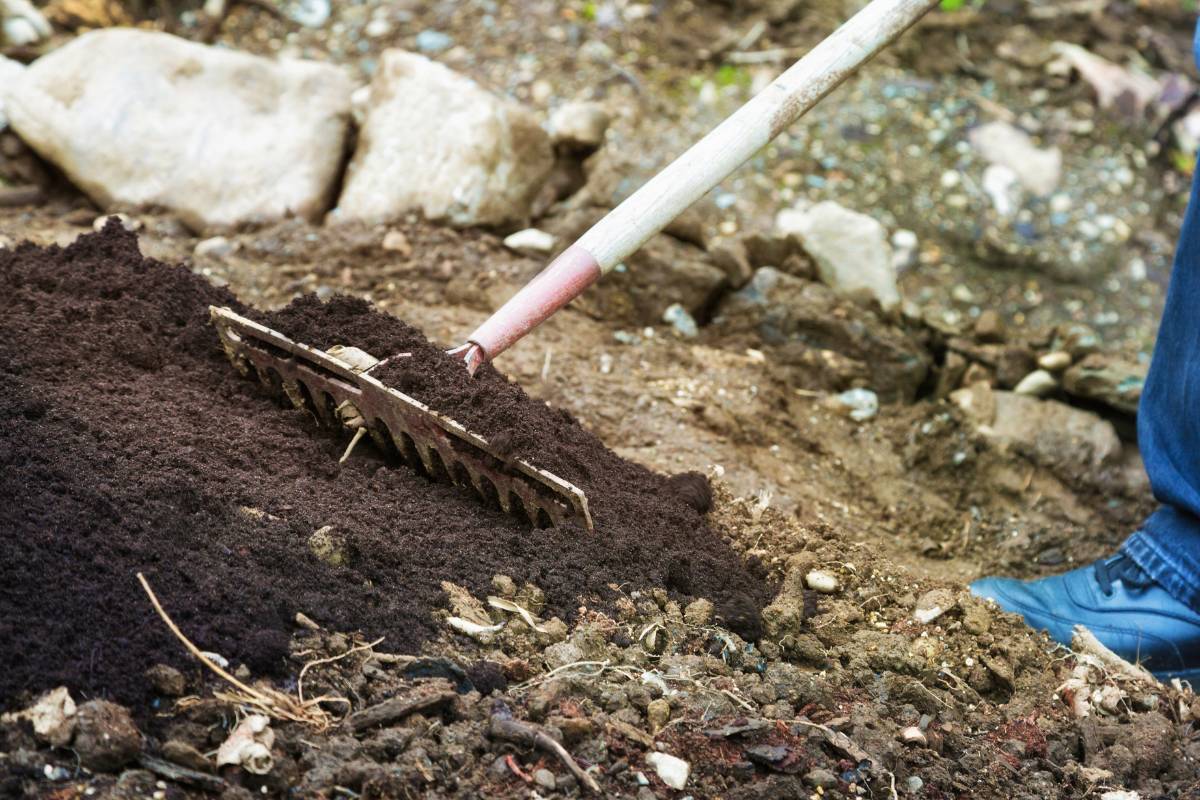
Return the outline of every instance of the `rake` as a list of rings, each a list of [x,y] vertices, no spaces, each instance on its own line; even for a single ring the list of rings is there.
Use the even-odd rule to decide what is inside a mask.
[[[486,438],[406,394],[388,386],[365,372],[379,361],[357,348],[332,348],[330,353],[299,343],[228,308],[212,306],[209,311],[227,356],[242,375],[255,375],[272,394],[289,399],[294,406],[312,413],[323,425],[365,431],[382,451],[395,455],[431,479],[446,481],[475,490],[485,501],[508,512],[523,516],[536,527],[547,527],[575,520],[589,530],[594,529],[585,492],[567,481],[520,458],[509,459],[492,447]]]

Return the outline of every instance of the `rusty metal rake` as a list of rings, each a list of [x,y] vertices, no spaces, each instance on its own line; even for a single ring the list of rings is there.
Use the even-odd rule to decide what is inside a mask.
[[[364,356],[369,369],[377,360],[353,348],[331,348],[328,353],[295,341],[274,330],[239,315],[228,308],[212,306],[209,311],[227,356],[243,376],[253,373],[274,395],[287,397],[296,407],[309,411],[324,425],[365,431],[382,451],[396,455],[430,479],[446,481],[475,490],[485,501],[520,516],[539,528],[574,520],[593,530],[587,498],[580,488],[522,459],[507,459],[482,436],[406,394],[389,387],[364,371]]]

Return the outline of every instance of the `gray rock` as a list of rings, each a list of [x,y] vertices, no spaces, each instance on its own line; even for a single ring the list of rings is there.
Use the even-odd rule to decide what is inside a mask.
[[[469,78],[417,54],[395,49],[385,51],[371,85],[358,145],[348,168],[345,186],[333,216],[334,220],[386,223],[413,211],[459,226],[507,224],[523,220],[555,162],[550,139],[531,110],[486,91]]]
[[[1022,453],[1041,465],[1064,472],[1077,473],[1080,468],[1094,469],[1117,461],[1121,453],[1121,443],[1112,424],[1095,414],[1052,400],[1046,400],[1005,391],[992,391],[984,384],[977,384],[954,393],[950,397],[977,421],[982,433],[1000,446]],[[991,403],[979,399],[980,394],[990,394]]]
[[[878,301],[885,310],[897,308],[900,300],[891,250],[884,227],[872,217],[847,209],[832,201],[825,201],[805,210],[786,210],[777,217],[776,224],[781,233],[798,235],[806,251],[815,259],[821,280],[841,293],[852,294],[865,292]]]
[[[1114,409],[1130,415],[1136,415],[1147,372],[1146,366],[1097,353],[1088,356],[1067,370],[1063,376],[1064,387],[1068,393],[1077,397],[1100,402]]]
[[[827,769],[817,768],[805,774],[803,779],[805,784],[814,788],[829,789],[835,789],[838,785],[838,778],[834,773]]]
[[[533,774],[534,781],[537,785],[549,791],[555,791],[557,784],[556,777],[549,769],[542,768],[537,770]]]
[[[102,207],[128,209],[153,206],[171,209],[195,230],[280,219],[292,215],[316,219],[326,210],[339,172],[349,118],[350,79],[340,70],[327,65],[295,60],[274,61],[231,50],[200,45],[167,34],[129,29],[106,29],[86,33],[36,61],[6,94],[4,107],[15,132]]]

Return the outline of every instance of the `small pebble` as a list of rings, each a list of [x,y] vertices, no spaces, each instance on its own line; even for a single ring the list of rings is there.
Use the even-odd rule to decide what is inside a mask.
[[[385,235],[381,244],[384,250],[396,252],[403,256],[411,255],[412,249],[408,239],[403,232],[396,230],[389,230]]]
[[[529,228],[517,232],[510,235],[503,240],[504,245],[512,250],[539,253],[548,253],[555,247],[556,237],[551,234],[535,228]]]
[[[658,698],[649,703],[646,710],[646,716],[652,732],[656,732],[662,729],[666,725],[670,718],[670,706],[668,701],[663,698]]]
[[[534,781],[541,787],[550,791],[555,790],[557,783],[555,776],[550,770],[543,768],[535,771],[533,774]]]
[[[1039,367],[1050,372],[1056,372],[1064,370],[1072,365],[1072,358],[1070,353],[1065,351],[1054,351],[1045,354],[1040,357],[1037,362]]]
[[[1038,369],[1025,376],[1014,388],[1015,394],[1040,397],[1050,394],[1058,387],[1058,383],[1052,374],[1044,369]]]
[[[97,217],[93,223],[93,229],[98,232],[104,228],[110,218],[115,218],[127,232],[135,232],[140,230],[142,226],[141,222],[126,214],[122,213],[116,214],[108,214]]]
[[[430,29],[427,29],[420,32],[417,36],[415,42],[417,49],[424,53],[435,53],[443,51],[449,48],[453,45],[453,38],[442,32]]]
[[[234,249],[234,245],[228,238],[221,236],[216,236],[201,241],[196,244],[193,251],[193,256],[197,258],[208,257],[221,258],[231,253]]]
[[[698,334],[698,326],[691,314],[680,303],[674,303],[667,307],[663,314],[662,320],[671,325],[678,334],[684,338],[695,338]]]
[[[838,591],[840,585],[837,577],[833,573],[823,570],[813,570],[806,574],[805,581],[806,585],[811,589],[818,592],[826,594],[832,594]]]

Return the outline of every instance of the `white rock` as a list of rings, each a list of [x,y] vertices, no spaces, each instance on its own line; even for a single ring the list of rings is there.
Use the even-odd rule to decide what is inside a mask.
[[[926,735],[918,726],[908,726],[901,731],[899,738],[906,744],[922,747],[926,746],[928,742]]]
[[[504,245],[513,250],[540,253],[549,253],[554,247],[557,240],[555,236],[551,234],[536,228],[527,228],[507,236],[503,241]]]
[[[194,257],[199,258],[205,257],[220,258],[230,254],[234,251],[236,245],[226,237],[222,236],[217,236],[200,241],[195,245],[193,253]]]
[[[684,789],[690,772],[690,764],[686,761],[671,755],[659,752],[651,752],[645,757],[646,762],[655,769],[660,779],[669,787],[678,790]]]
[[[957,601],[953,592],[947,589],[941,588],[931,590],[923,594],[918,600],[912,615],[914,620],[922,624],[928,624],[942,616],[956,605]]]
[[[610,117],[602,104],[594,102],[570,102],[559,107],[551,116],[549,126],[554,143],[576,147],[589,148],[599,147],[603,143],[606,130],[610,122]]]
[[[892,265],[895,270],[906,269],[915,265],[917,261],[919,242],[917,235],[913,231],[905,229],[898,229],[891,235],[891,242],[893,249]]]
[[[1129,790],[1111,790],[1105,792],[1100,795],[1100,800],[1142,800],[1142,796],[1137,791]]]
[[[8,120],[5,111],[5,99],[6,95],[25,72],[25,66],[18,62],[0,55],[0,133],[8,127]]]
[[[1072,357],[1069,352],[1063,351],[1053,351],[1040,356],[1037,363],[1043,369],[1052,372],[1062,371],[1071,366],[1072,362]]]
[[[812,570],[807,573],[805,577],[805,583],[811,589],[818,592],[826,594],[832,594],[838,591],[839,587],[839,582],[837,577],[833,573],[823,570]]]
[[[1015,386],[1013,391],[1017,394],[1040,397],[1052,393],[1058,386],[1058,382],[1051,373],[1044,369],[1038,369],[1028,374]]]
[[[364,122],[334,219],[384,223],[414,210],[433,220],[444,220],[456,225],[499,225],[527,218],[533,200],[554,163],[550,139],[531,110],[493,95],[466,77],[420,55],[395,49],[385,51],[372,83]]]
[[[1017,189],[1019,182],[1019,176],[1009,167],[1002,164],[991,164],[984,171],[982,182],[982,188],[991,201],[993,207],[999,215],[1007,217],[1015,211],[1019,202],[1019,193]]]
[[[96,217],[93,222],[93,230],[99,232],[105,227],[110,219],[115,219],[126,231],[135,232],[139,230],[143,227],[141,222],[135,218],[123,213],[118,213],[114,214],[106,214]]]
[[[412,247],[406,235],[401,231],[392,229],[388,231],[381,242],[381,246],[388,251],[396,252],[405,257],[412,254]]]
[[[853,388],[840,393],[832,398],[836,409],[858,423],[874,418],[877,414],[879,409],[879,400],[877,395],[873,390],[862,388]]]
[[[24,46],[34,44],[48,38],[53,30],[41,12],[27,0],[0,0],[0,43],[12,46]]]
[[[316,219],[326,210],[339,170],[348,125],[351,82],[341,70],[324,64],[291,60],[274,61],[243,53],[200,45],[166,34],[129,29],[107,29],[86,33],[36,61],[8,94],[5,106],[12,126],[22,138],[104,208],[164,207],[177,213],[191,227],[199,229],[273,220],[293,215]]]
[[[895,309],[899,304],[900,298],[892,262],[892,255],[884,227],[872,217],[847,209],[832,201],[824,201],[803,212],[779,216],[776,221],[781,233],[798,235],[805,249],[815,259],[822,282],[841,292],[867,291],[878,300],[885,310]]]
[[[332,9],[330,0],[299,0],[290,4],[286,14],[293,20],[306,27],[313,28],[322,27],[329,19]]]
[[[1041,196],[1049,195],[1057,186],[1061,177],[1062,163],[1062,152],[1056,147],[1041,149],[1034,145],[1027,133],[1005,122],[991,122],[974,129],[969,134],[970,142],[983,158],[992,164],[1006,167],[1014,173],[1022,186],[1034,195]]]
[[[695,338],[698,334],[698,326],[691,314],[680,303],[673,303],[664,310],[662,320],[670,325],[684,338]]]
[[[41,696],[34,704],[22,711],[0,715],[0,722],[13,722],[19,719],[27,719],[31,724],[36,737],[56,747],[62,747],[67,745],[73,737],[76,725],[76,706],[66,687],[58,687]]]

